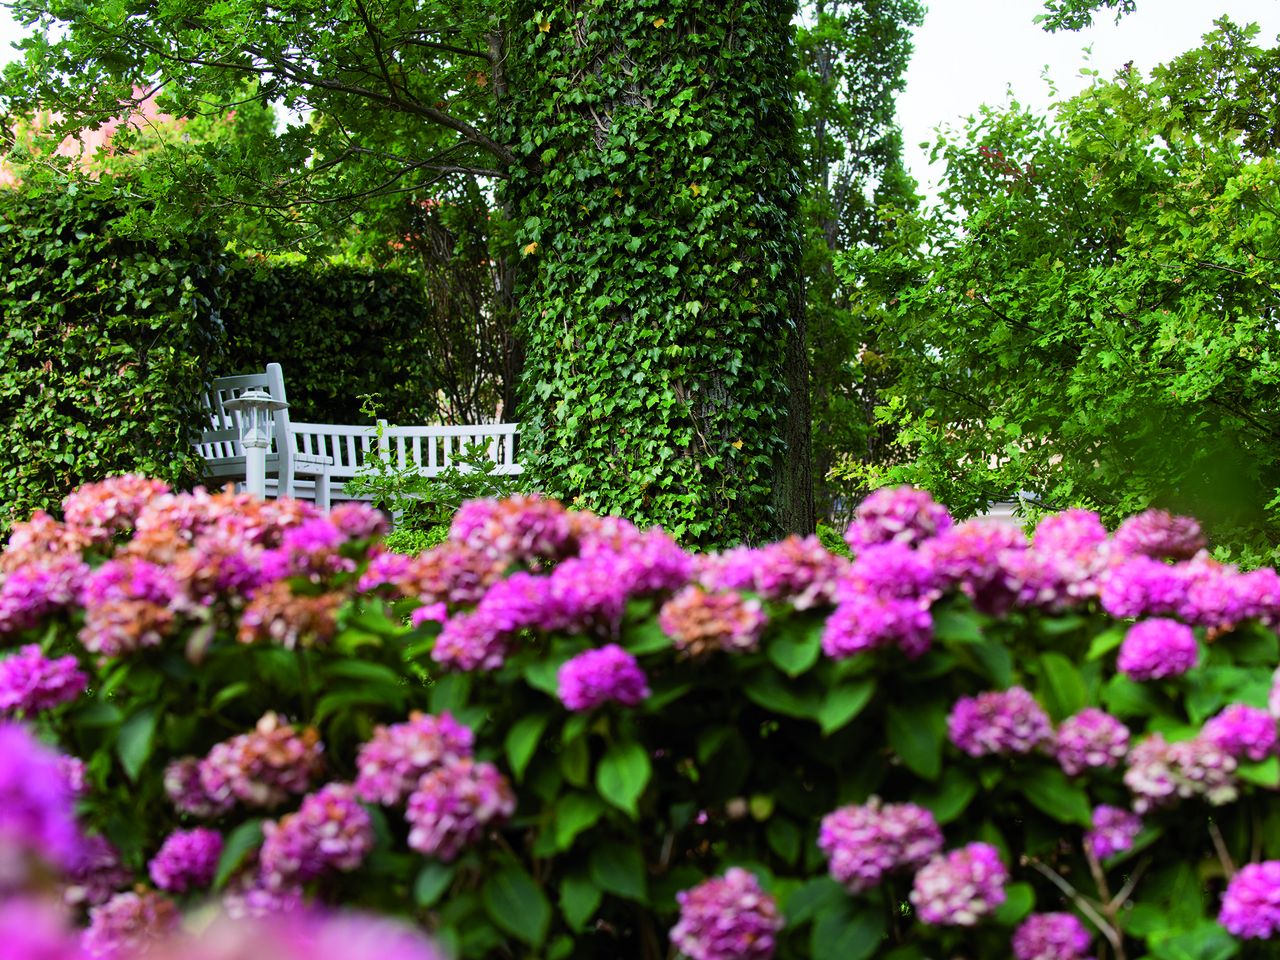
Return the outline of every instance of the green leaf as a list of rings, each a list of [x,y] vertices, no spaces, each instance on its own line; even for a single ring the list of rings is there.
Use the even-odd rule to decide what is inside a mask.
[[[818,914],[845,902],[848,898],[848,892],[834,880],[826,875],[809,881],[795,889],[785,900],[783,908],[789,925],[799,926]]]
[[[782,633],[769,644],[767,651],[768,658],[781,671],[791,677],[799,676],[812,668],[817,661],[821,652],[821,637],[824,623],[807,624],[803,630],[792,628]]]
[[[544,893],[523,868],[514,863],[508,863],[487,878],[482,891],[482,900],[485,910],[497,926],[531,946],[539,946],[546,937],[551,919],[551,907]]]
[[[749,698],[763,708],[788,716],[803,719],[815,719],[821,707],[821,694],[808,690],[799,692],[789,685],[772,669],[759,670],[748,677],[744,689]]]
[[[647,749],[639,742],[632,740],[622,740],[610,746],[601,760],[596,772],[595,783],[602,798],[637,818],[639,814],[637,803],[649,782],[652,769]]]
[[[1075,824],[1086,827],[1092,826],[1092,811],[1087,794],[1082,788],[1072,784],[1061,770],[1055,767],[1047,767],[1029,773],[1013,782],[1026,798],[1036,807],[1059,822]]]
[[[560,891],[560,901],[561,909],[570,928],[574,930],[581,930],[596,913],[602,898],[602,890],[587,877],[571,874],[561,880]]]
[[[233,830],[225,840],[213,882],[214,890],[222,890],[230,878],[246,861],[250,853],[261,845],[263,837],[261,817],[244,822]]]
[[[454,864],[447,864],[437,861],[429,861],[418,873],[414,886],[414,901],[421,909],[434,905],[448,888],[453,879],[456,868]]]
[[[766,829],[766,837],[770,847],[786,864],[794,864],[799,856],[802,839],[802,833],[800,829],[793,821],[782,815],[775,815],[768,818],[768,823]]]
[[[448,673],[436,679],[430,690],[429,701],[432,714],[439,714],[447,711],[453,713],[459,712],[466,707],[469,701],[471,682],[470,676],[463,673]]]
[[[593,795],[571,791],[556,801],[554,816],[555,841],[557,850],[566,850],[571,847],[577,836],[597,822],[606,808],[604,802]]]
[[[1006,899],[997,909],[993,918],[996,922],[1004,926],[1014,926],[1021,922],[1031,911],[1034,907],[1035,901],[1034,891],[1028,883],[1013,883],[1006,886]]]
[[[828,735],[842,728],[858,716],[870,701],[875,691],[875,681],[869,677],[854,683],[841,685],[830,692],[818,712],[817,718],[824,736]]]
[[[505,739],[505,750],[509,765],[517,782],[522,780],[526,769],[534,754],[549,720],[549,715],[544,713],[525,714],[512,726]]]
[[[928,703],[919,705],[903,707],[890,704],[886,711],[886,725],[889,745],[911,771],[928,780],[937,779],[941,769],[941,758],[946,726],[945,710],[940,703]]]
[[[937,783],[914,796],[913,801],[930,810],[939,824],[945,824],[957,819],[965,810],[977,792],[978,786],[970,777],[957,767],[949,767]]]
[[[1152,960],[1229,960],[1240,952],[1241,944],[1218,923],[1202,919],[1193,929],[1186,931],[1170,930],[1166,927],[1153,933],[1148,940]]]
[[[1041,696],[1045,709],[1056,723],[1078,712],[1086,703],[1086,692],[1084,683],[1078,670],[1064,655],[1049,651],[1038,658],[1042,683]]]
[[[829,958],[843,960],[865,960],[877,952],[884,939],[887,924],[884,911],[877,907],[856,904],[847,900],[821,912],[816,918],[811,935],[810,956],[814,958]]]
[[[647,881],[644,861],[640,851],[635,847],[614,841],[601,844],[592,849],[589,862],[591,878],[600,888],[623,898],[643,903],[647,896]]]
[[[982,643],[984,637],[977,614],[949,609],[937,609],[932,614],[934,634],[939,641],[945,643]]]
[[[1085,659],[1091,661],[1102,657],[1120,646],[1124,639],[1127,630],[1122,627],[1114,627],[1098,635],[1092,640]]]
[[[152,752],[158,716],[155,707],[145,707],[128,718],[120,727],[117,743],[117,753],[127,776],[132,781],[136,781],[142,769]]]
[[[1272,789],[1280,787],[1280,759],[1275,756],[1271,756],[1264,761],[1255,763],[1249,762],[1241,763],[1237,769],[1237,773],[1240,778],[1248,782]]]

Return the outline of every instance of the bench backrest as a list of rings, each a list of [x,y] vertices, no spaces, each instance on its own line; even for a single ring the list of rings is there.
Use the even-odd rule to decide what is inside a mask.
[[[202,431],[195,450],[207,460],[243,459],[244,452],[240,443],[240,426],[238,414],[226,409],[225,403],[250,389],[265,389],[273,398],[287,402],[281,365],[277,363],[268,363],[265,372],[215,378],[202,396],[202,404],[208,415],[208,427]],[[273,451],[280,454],[281,460],[279,467],[282,476],[288,475],[291,468],[292,444],[285,442],[289,435],[290,424],[287,407],[276,412],[273,445]]]
[[[336,425],[293,421],[291,427],[297,452],[330,457],[334,461],[329,476],[339,481],[351,478],[361,469],[371,454],[382,456],[401,470],[412,465],[425,476],[436,476],[452,463],[468,444],[479,442],[486,444],[489,458],[496,463],[498,474],[518,474],[524,471],[516,459],[517,424],[497,424],[454,426],[390,426],[383,422],[381,439],[376,426]]]

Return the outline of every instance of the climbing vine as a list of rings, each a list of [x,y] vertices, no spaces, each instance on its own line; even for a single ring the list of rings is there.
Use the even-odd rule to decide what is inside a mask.
[[[518,293],[527,346],[522,447],[545,490],[585,507],[620,512],[641,523],[658,523],[691,544],[758,541],[787,529],[812,528],[808,439],[795,130],[790,96],[793,1],[759,0],[720,5],[681,0],[585,0],[556,5],[517,1],[509,31],[510,142],[517,159],[505,195],[523,268]]]

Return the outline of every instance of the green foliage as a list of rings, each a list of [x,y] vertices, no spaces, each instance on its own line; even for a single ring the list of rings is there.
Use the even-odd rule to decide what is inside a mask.
[[[1280,458],[1276,451],[1280,349],[1273,265],[1280,256],[1280,180],[1272,148],[1277,97],[1265,80],[1277,54],[1255,46],[1252,32],[1223,21],[1202,47],[1143,77],[1131,70],[1057,106],[1054,123],[1017,109],[984,110],[958,139],[940,139],[934,151],[948,166],[940,207],[931,215],[898,217],[885,250],[852,256],[846,265],[868,310],[882,311],[881,347],[897,370],[898,382],[877,413],[896,433],[902,463],[872,472],[871,482],[912,481],[930,489],[964,515],[1025,491],[1045,510],[1077,505],[1098,508],[1110,522],[1151,505],[1199,515],[1215,541],[1258,560],[1280,542]]]
[[[0,531],[36,508],[56,508],[65,494],[80,483],[127,471],[142,471],[175,483],[191,482],[198,475],[191,445],[193,427],[199,423],[199,395],[220,347],[214,300],[221,259],[217,242],[206,234],[179,235],[153,222],[151,210],[114,189],[109,181],[79,185],[40,180],[33,171],[22,189],[0,189],[0,314],[4,319],[0,350],[0,414],[4,444],[0,477]]]
[[[467,500],[510,496],[528,487],[522,475],[498,474],[498,465],[489,457],[486,443],[480,442],[469,445],[453,457],[449,466],[433,477],[424,476],[415,465],[399,466],[391,456],[381,456],[376,446],[368,452],[363,468],[346,484],[345,489],[353,495],[366,498],[376,507],[396,517],[396,529],[388,538],[388,547],[396,552],[414,554],[443,542],[447,537],[453,513]],[[380,398],[371,395],[363,398],[361,412],[372,420],[381,413]],[[380,422],[374,430],[381,440],[385,426]]]
[[[891,369],[878,354],[876,319],[850,297],[851,287],[832,267],[836,253],[879,243],[884,227],[876,212],[882,206],[915,206],[914,186],[901,166],[902,143],[895,121],[895,98],[901,89],[912,48],[909,30],[921,22],[924,8],[914,0],[811,0],[803,4],[797,34],[797,114],[803,183],[802,218],[805,228],[804,266],[814,468],[817,516],[841,521],[841,506],[858,502],[865,490],[829,477],[831,466],[844,459],[879,461],[891,436],[873,417],[881,390],[891,382]]]
[[[1095,11],[1102,7],[1116,11],[1115,17],[1116,23],[1125,15],[1134,11],[1137,5],[1136,0],[1043,0],[1047,12],[1036,17],[1046,31],[1053,32],[1060,30],[1079,30],[1091,25]]]
[[[440,624],[405,625],[418,599],[355,589],[375,545],[351,540],[338,550],[344,560],[286,583],[294,599],[339,595],[334,636],[281,646],[279,629],[250,643],[237,636],[246,598],[226,592],[183,614],[156,646],[109,658],[91,656],[81,644],[86,612],[74,605],[27,629],[0,633],[2,648],[37,642],[48,655],[73,655],[91,679],[84,696],[29,718],[44,735],[85,760],[89,788],[79,804],[86,825],[120,846],[125,864],[138,872],[172,829],[191,825],[171,807],[162,784],[165,765],[248,730],[268,711],[316,729],[324,744],[325,780],[351,780],[358,752],[380,724],[401,723],[412,710],[448,712],[474,730],[476,758],[496,764],[516,795],[515,816],[478,834],[454,860],[428,858],[407,848],[402,808],[370,806],[377,823],[373,853],[352,871],[330,871],[307,890],[315,899],[411,917],[465,957],[647,960],[665,955],[678,894],[731,865],[747,865],[781,904],[777,958],[1007,957],[1012,930],[1029,912],[1079,911],[1096,938],[1121,944],[1130,957],[1234,956],[1242,947],[1213,920],[1232,865],[1280,856],[1275,827],[1280,763],[1242,764],[1231,788],[1209,806],[1193,795],[1198,768],[1184,771],[1187,796],[1155,804],[1133,849],[1099,863],[1084,852],[1095,804],[1129,805],[1123,769],[1099,766],[1068,778],[1050,748],[972,756],[951,742],[947,720],[959,698],[1016,684],[1030,691],[1056,722],[1088,705],[1120,714],[1137,740],[1159,731],[1172,742],[1188,738],[1229,703],[1265,707],[1280,640],[1256,622],[1198,631],[1202,660],[1188,674],[1140,683],[1116,674],[1115,649],[1124,630],[1089,600],[1058,614],[1019,606],[998,617],[978,611],[958,588],[931,601],[933,648],[911,660],[892,645],[835,661],[820,650],[827,609],[796,610],[786,599],[761,599],[769,619],[757,648],[694,658],[680,652],[657,622],[668,593],[633,594],[608,636],[640,661],[653,693],[633,708],[608,703],[586,712],[568,711],[558,698],[557,671],[566,660],[603,642],[592,628],[513,632],[501,663],[484,672],[442,672],[432,657]],[[911,870],[894,870],[865,892],[850,893],[832,880],[817,843],[823,816],[872,799],[919,804],[935,814],[949,850],[977,840],[995,846],[1011,875],[1003,907],[971,928],[929,926],[910,907]],[[266,812],[240,804],[211,821],[226,839],[218,886],[253,864],[268,818],[284,817],[298,802],[294,797]],[[538,585],[563,558],[502,553],[502,544],[529,547],[527,518],[508,517],[509,528],[492,532],[495,562]],[[192,584],[212,582],[177,561],[170,570]],[[599,542],[579,558],[581,573],[609,549]],[[282,534],[268,523],[253,529],[268,547]],[[287,605],[270,612],[284,628],[298,625]],[[119,541],[92,547],[91,560],[124,547]],[[985,734],[1006,739],[1015,727],[993,725]]]
[[[852,553],[840,532],[836,529],[823,523],[817,525],[816,533],[823,546],[827,551],[836,555],[852,558]]]
[[[285,372],[292,417],[308,422],[358,423],[359,397],[377,392],[385,416],[401,423],[458,423],[490,420],[504,388],[502,351],[510,344],[483,340],[466,320],[440,313],[419,272],[400,267],[363,267],[341,264],[274,261],[253,258],[239,261],[221,278],[222,316],[227,332],[226,373],[261,370],[267,362],[280,362]]]
[[[643,524],[659,522],[684,541],[703,545],[764,538],[786,528],[811,529],[802,314],[799,294],[795,133],[786,94],[792,71],[790,40],[794,2],[761,0],[718,6],[690,1],[631,0],[551,9],[523,0],[513,6],[509,69],[516,164],[505,190],[523,259],[519,306],[527,348],[522,447],[546,492],[588,507],[619,512]]]

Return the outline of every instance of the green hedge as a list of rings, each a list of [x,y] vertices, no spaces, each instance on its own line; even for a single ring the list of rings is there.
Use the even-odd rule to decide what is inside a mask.
[[[220,334],[214,310],[212,279],[220,269],[220,245],[204,235],[158,238],[149,226],[150,211],[118,196],[105,184],[46,188],[28,182],[22,190],[0,190],[0,304],[4,333],[0,340],[0,418],[4,424],[0,459],[0,532],[37,508],[54,507],[76,484],[127,471],[140,471],[180,484],[197,477],[189,430],[198,422],[198,399],[207,366],[217,362]]]
[[[397,423],[417,423],[434,421],[437,412],[426,321],[432,313],[419,280],[405,272],[388,268],[249,260],[236,264],[222,280],[222,316],[227,333],[226,375],[260,370],[269,362],[279,362],[283,368],[293,417],[304,421],[349,423],[372,422],[360,414],[361,395],[378,393],[383,417]]]

